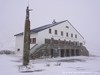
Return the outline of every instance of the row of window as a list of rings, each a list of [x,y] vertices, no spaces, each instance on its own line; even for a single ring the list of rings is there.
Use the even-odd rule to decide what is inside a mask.
[[[76,41],[73,42],[71,41],[62,40],[58,39],[60,40],[50,39],[45,39],[45,44],[51,44],[49,43],[56,44],[62,44],[71,45],[78,46],[82,46],[84,44],[80,42],[80,43]],[[51,41],[52,41],[52,42],[51,43]]]
[[[54,35],[58,35],[58,31],[56,29],[54,33],[56,34]],[[49,28],[49,33],[52,34],[52,30],[50,29]],[[61,36],[63,36],[64,35],[62,30],[61,32]],[[67,37],[69,37],[68,31],[66,34]],[[71,34],[72,39],[74,37],[72,33]],[[77,35],[75,33],[75,38],[77,38]]]

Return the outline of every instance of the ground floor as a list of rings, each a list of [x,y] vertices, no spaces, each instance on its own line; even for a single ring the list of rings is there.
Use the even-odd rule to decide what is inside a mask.
[[[58,57],[56,56],[62,57],[75,56],[80,56],[81,54],[81,50],[77,49],[61,49],[56,52],[54,51],[56,50],[52,49],[50,51],[51,57]]]
[[[65,45],[53,45],[47,44],[49,45],[45,44],[43,45],[39,48],[33,53],[31,55],[32,58],[37,58],[44,57],[44,56],[53,58],[54,56],[54,58],[57,57],[64,57],[77,56],[88,56],[89,54],[89,53],[85,46],[79,46]]]

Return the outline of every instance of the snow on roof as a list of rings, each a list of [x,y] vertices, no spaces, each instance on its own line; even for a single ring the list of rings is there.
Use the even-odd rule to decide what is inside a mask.
[[[64,20],[64,21],[57,22],[50,24],[45,25],[37,28],[33,29],[30,30],[30,33],[36,33],[46,29],[57,25],[67,21],[68,20]],[[16,34],[13,36],[18,36],[23,35],[23,32],[20,32],[22,33]]]
[[[36,33],[46,29],[60,24],[66,22],[66,21],[77,31],[80,36],[84,39],[84,38],[75,28],[68,20],[63,20],[65,21],[56,22],[54,19],[52,23],[53,24],[48,24],[37,28],[33,29],[30,30],[30,33]],[[23,32],[19,33],[14,35],[14,36],[18,36],[23,35]]]

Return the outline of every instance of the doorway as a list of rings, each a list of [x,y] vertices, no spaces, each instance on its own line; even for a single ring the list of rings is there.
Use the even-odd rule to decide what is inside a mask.
[[[68,48],[66,51],[66,56],[70,56],[70,53]]]
[[[64,57],[64,51],[65,50],[61,49],[61,57]]]
[[[54,56],[53,51],[53,49],[51,49],[51,58]]]

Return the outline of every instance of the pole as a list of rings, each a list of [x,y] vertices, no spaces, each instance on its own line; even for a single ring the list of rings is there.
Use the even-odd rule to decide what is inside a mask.
[[[24,32],[24,41],[23,54],[23,65],[25,66],[29,64],[29,60],[30,50],[30,25],[29,14],[29,10],[30,12],[29,6],[27,6],[26,13],[25,27]]]

